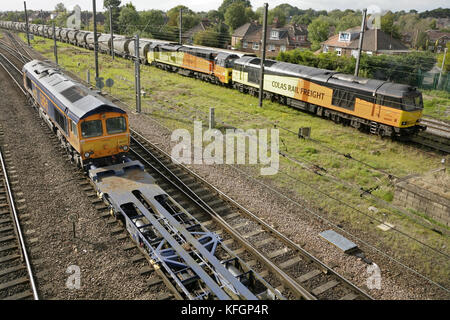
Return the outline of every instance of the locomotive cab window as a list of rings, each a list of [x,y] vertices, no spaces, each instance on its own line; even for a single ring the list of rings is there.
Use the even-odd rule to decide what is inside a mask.
[[[77,126],[74,121],[71,121],[71,130],[74,136],[78,136],[78,133]]]
[[[122,133],[126,131],[126,121],[124,117],[113,117],[115,118],[110,118],[106,119],[106,125],[108,134],[113,134]]]
[[[84,138],[88,138],[101,136],[103,135],[102,122],[101,120],[92,120],[90,121],[85,121],[81,123],[81,127],[82,135]]]
[[[29,77],[26,77],[26,82],[27,88],[31,90],[32,88],[32,83]]]
[[[420,96],[412,96],[404,97],[402,100],[402,109],[405,111],[412,111],[420,109],[424,109],[423,108],[422,96],[418,95]]]

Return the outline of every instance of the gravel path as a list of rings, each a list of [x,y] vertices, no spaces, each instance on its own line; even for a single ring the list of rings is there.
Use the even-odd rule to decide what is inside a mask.
[[[37,261],[37,278],[42,298],[71,299],[154,299],[156,294],[148,291],[144,279],[139,273],[140,264],[131,262],[130,252],[125,252],[121,247],[125,243],[110,235],[109,227],[106,222],[98,213],[75,179],[74,170],[51,142],[46,130],[38,121],[35,112],[32,108],[25,106],[25,99],[10,80],[8,75],[0,67],[0,121],[4,130],[4,143],[11,152],[11,157],[18,175],[19,185],[24,196],[30,217],[23,226],[27,239],[38,239],[31,247],[31,261]],[[81,289],[68,289],[65,283],[71,274],[66,272],[71,265],[79,266],[81,273]],[[77,213],[79,218],[76,230],[78,239],[72,240],[72,226],[67,215]]]

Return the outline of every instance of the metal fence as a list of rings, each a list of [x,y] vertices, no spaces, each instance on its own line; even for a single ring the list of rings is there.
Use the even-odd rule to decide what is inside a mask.
[[[440,77],[440,73],[429,73],[431,72],[422,73],[419,69],[418,80],[418,88],[424,89],[437,90],[441,90],[445,91],[450,92],[450,73],[443,73]]]

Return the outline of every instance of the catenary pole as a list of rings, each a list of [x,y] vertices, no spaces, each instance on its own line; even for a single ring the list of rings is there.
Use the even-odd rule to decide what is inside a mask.
[[[139,36],[140,35],[136,34],[135,39],[135,85],[136,105],[136,113],[141,113],[141,96],[140,77],[140,62],[139,41]]]
[[[30,46],[29,31],[28,17],[26,5],[26,1],[24,1],[25,20],[26,24],[26,30],[27,40],[28,46]]]
[[[365,29],[365,24],[367,9],[364,9],[363,12],[363,17],[361,27],[359,43],[358,50],[358,54],[356,63],[354,76],[358,76],[359,72],[360,60],[363,42],[364,35]]]
[[[58,65],[58,61],[57,46],[56,36],[55,27],[55,22],[53,19],[52,24],[53,33],[54,49],[54,55],[56,64]]]
[[[263,94],[264,86],[264,63],[266,52],[266,41],[267,25],[267,21],[268,3],[264,3],[264,14],[263,23],[262,44],[262,52],[261,56],[260,73],[259,95],[259,107],[262,107]]]
[[[114,44],[113,29],[112,12],[112,6],[110,6],[109,11],[110,26],[111,44],[111,54],[113,61],[115,57],[114,48]]]
[[[97,28],[96,9],[96,0],[93,0],[93,21],[94,27],[93,25],[94,33],[94,46],[95,66],[95,71],[96,83],[99,76],[98,55],[98,45]]]
[[[179,13],[179,43],[181,46],[182,42],[182,8],[180,8]]]

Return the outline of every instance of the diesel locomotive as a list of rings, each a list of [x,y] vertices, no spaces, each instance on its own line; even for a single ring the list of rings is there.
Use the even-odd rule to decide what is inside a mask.
[[[72,79],[47,63],[36,59],[25,64],[22,69],[24,85],[29,95],[35,102],[39,110],[39,114],[45,121],[58,137],[63,147],[68,153],[71,159],[80,167],[86,170],[92,166],[102,166],[120,163],[124,158],[129,149],[130,137],[128,118],[126,112],[100,95]]]

